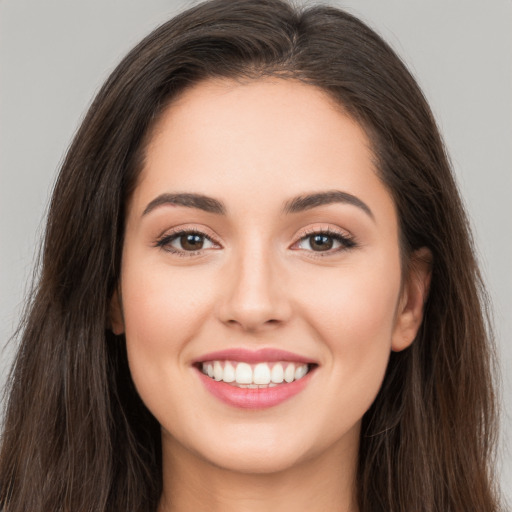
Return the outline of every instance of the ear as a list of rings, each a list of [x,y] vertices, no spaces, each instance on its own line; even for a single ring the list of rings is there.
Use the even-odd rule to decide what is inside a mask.
[[[424,308],[428,295],[430,285],[432,268],[432,256],[431,251],[425,247],[414,252],[411,256],[409,264],[408,274],[405,278],[402,292],[397,311],[395,325],[392,338],[392,350],[398,352],[403,350],[411,345],[415,338],[422,322],[423,318]]]
[[[124,325],[124,321],[122,309],[122,303],[120,293],[117,287],[110,301],[108,319],[109,317],[109,327],[115,335],[119,335],[124,333],[125,329]]]

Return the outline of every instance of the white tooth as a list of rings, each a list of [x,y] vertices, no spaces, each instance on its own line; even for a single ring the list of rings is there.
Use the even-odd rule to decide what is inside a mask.
[[[255,389],[259,387],[258,386],[257,384],[250,384],[246,386],[248,387],[247,388]]]
[[[201,370],[202,368],[202,373],[206,375],[207,375],[207,365],[206,363],[202,363]]]
[[[256,384],[269,384],[271,379],[271,374],[269,366],[265,363],[259,363],[254,367],[253,382]]]
[[[277,386],[277,384],[272,382],[270,383],[269,383],[268,387],[273,387]]]
[[[236,367],[235,375],[235,379],[238,384],[252,384],[252,370],[250,365],[246,363],[238,363]]]
[[[296,368],[294,378],[295,376],[295,380],[298,380],[304,377],[307,373],[307,365],[301,365]]]
[[[223,381],[227,383],[230,383],[235,381],[235,370],[232,364],[228,362],[226,362],[224,368],[223,377]]]
[[[214,375],[213,364],[209,363],[207,366],[207,375],[212,378],[213,378]]]
[[[281,363],[278,363],[273,366],[271,374],[271,382],[274,383],[282,383],[284,378],[284,372],[283,367]]]
[[[289,363],[284,373],[284,379],[287,383],[291,383],[294,379],[295,375],[295,366],[293,363]]]
[[[214,364],[213,369],[214,379],[218,381],[222,380],[223,376],[223,369],[219,361],[215,361]]]

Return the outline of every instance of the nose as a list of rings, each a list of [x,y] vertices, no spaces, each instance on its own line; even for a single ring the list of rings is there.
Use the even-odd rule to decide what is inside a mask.
[[[292,311],[290,299],[286,292],[286,285],[282,272],[279,272],[275,259],[270,252],[259,245],[253,244],[234,256],[226,273],[221,300],[218,304],[218,315],[220,320],[227,325],[249,332],[257,332],[273,328],[288,321]]]

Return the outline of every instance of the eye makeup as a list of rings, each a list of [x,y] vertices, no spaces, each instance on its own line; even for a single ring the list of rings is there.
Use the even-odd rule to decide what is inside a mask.
[[[206,250],[221,248],[220,244],[213,240],[211,236],[196,228],[189,228],[183,229],[179,229],[166,233],[156,241],[155,246],[169,253],[182,257],[192,257],[200,254]],[[181,248],[176,246],[177,241]]]
[[[289,248],[293,250],[298,250],[311,253],[311,257],[324,257],[333,255],[345,250],[354,248],[357,244],[355,238],[347,233],[329,228],[311,228],[301,233],[299,239]],[[197,228],[180,228],[166,233],[155,242],[154,246],[172,254],[182,257],[192,257],[197,256],[209,250],[217,250],[222,248],[220,243],[214,240],[212,236]]]

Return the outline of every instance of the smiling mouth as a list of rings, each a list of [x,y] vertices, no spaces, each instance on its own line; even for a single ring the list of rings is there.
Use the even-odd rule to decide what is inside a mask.
[[[309,386],[319,365],[317,361],[312,360],[307,356],[271,347],[261,348],[257,350],[249,350],[240,346],[212,352],[203,355],[191,362],[200,381],[210,394],[229,406],[244,409],[264,409],[276,406],[299,394]]]
[[[292,383],[301,379],[307,375],[316,365],[286,361],[270,362],[262,362],[255,364],[251,364],[247,362],[224,360],[212,360],[203,362],[198,364],[198,368],[204,374],[216,381],[226,383],[239,388],[264,389]]]

